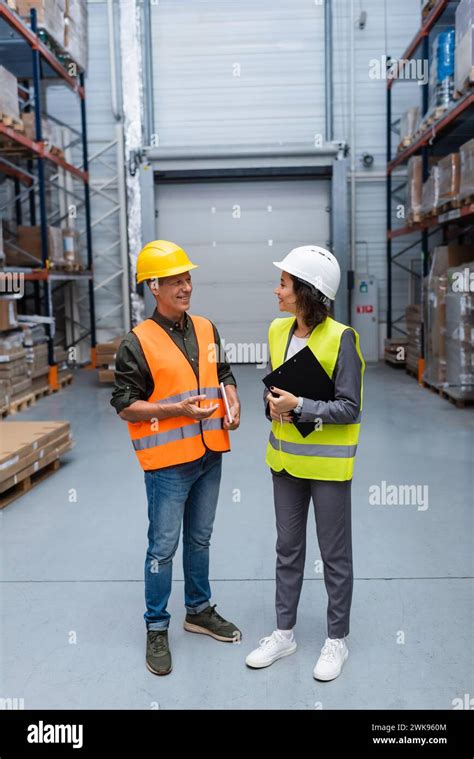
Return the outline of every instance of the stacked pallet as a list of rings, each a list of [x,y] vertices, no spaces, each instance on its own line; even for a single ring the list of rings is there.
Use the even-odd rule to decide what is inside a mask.
[[[412,156],[409,160],[407,166],[406,204],[407,214],[407,222],[409,226],[419,222],[421,219],[423,175],[422,159],[421,156]]]
[[[414,107],[410,107],[402,116],[400,122],[400,140],[397,151],[400,152],[407,148],[415,139],[420,121],[420,109],[419,105]]]
[[[29,22],[31,9],[36,9],[38,27],[46,32],[53,42],[61,49],[64,45],[64,20],[65,0],[17,0],[18,13]]]
[[[29,399],[32,391],[32,382],[28,367],[25,350],[21,344],[21,333],[13,333],[0,338],[0,386],[2,390],[2,397],[10,411],[14,411],[17,404]]]
[[[416,377],[418,373],[418,363],[421,356],[422,313],[421,305],[412,304],[407,307],[405,313],[406,325],[408,337],[406,349],[406,371]]]
[[[120,336],[111,341],[106,343],[98,343],[96,347],[96,360],[99,371],[99,381],[105,383],[114,382],[115,376],[115,358],[117,350],[122,340]]]
[[[23,127],[20,115],[18,92],[18,82],[15,76],[8,70],[4,66],[0,66],[0,120],[4,125],[15,129],[22,132]]]
[[[87,66],[88,45],[87,32],[87,0],[16,0],[19,14],[27,21],[29,21],[31,8],[36,8],[41,40],[57,54],[66,55],[68,59],[78,65],[80,69],[85,70]],[[69,74],[75,74],[68,63]]]
[[[438,164],[439,172],[439,185],[438,210],[444,212],[458,202],[460,189],[460,182],[461,178],[460,171],[461,166],[459,153],[452,153],[439,160]]]
[[[446,348],[447,370],[445,392],[455,400],[474,401],[474,261],[459,267],[448,268],[448,284],[446,298]]]
[[[33,392],[38,393],[42,391],[46,392],[49,388],[48,379],[49,368],[48,359],[48,347],[46,343],[39,343],[26,348],[26,357],[30,368],[32,383],[32,388]]]
[[[448,290],[448,269],[460,266],[465,263],[469,263],[473,255],[473,247],[469,245],[460,245],[451,244],[443,246],[437,246],[433,252],[430,271],[424,282],[424,294],[425,354],[424,382],[435,389],[445,386],[447,379],[446,334],[446,297]]]
[[[59,468],[59,458],[73,447],[73,442],[69,422],[65,421],[53,422],[7,422],[0,422],[0,508],[4,507],[29,490],[40,481]]]
[[[474,138],[460,146],[460,187],[459,196],[462,205],[474,202]]]
[[[463,93],[467,92],[474,82],[474,3],[470,0],[460,0],[456,10],[455,20],[456,38],[455,79],[455,85],[458,92]]]
[[[398,338],[386,338],[384,344],[384,358],[385,362],[393,366],[406,366],[406,358],[407,338],[400,337]]]
[[[54,346],[54,360],[57,367],[59,385],[63,386],[71,383],[73,379],[73,375],[67,362],[68,356],[66,349],[61,346]]]

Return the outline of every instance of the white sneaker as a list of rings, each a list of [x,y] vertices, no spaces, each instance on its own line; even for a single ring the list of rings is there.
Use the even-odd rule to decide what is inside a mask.
[[[327,638],[323,647],[319,658],[313,671],[313,677],[318,680],[327,681],[333,680],[340,675],[343,666],[349,655],[348,649],[344,639],[333,639]]]
[[[276,630],[268,637],[262,638],[259,642],[259,647],[253,650],[246,658],[246,663],[249,667],[256,668],[263,668],[269,666],[278,659],[290,655],[296,651],[297,645],[294,637],[289,640],[283,635]]]

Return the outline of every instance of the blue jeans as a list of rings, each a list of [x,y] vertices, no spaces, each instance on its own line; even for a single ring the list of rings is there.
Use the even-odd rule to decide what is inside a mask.
[[[210,605],[211,592],[209,582],[209,549],[218,498],[223,454],[207,450],[201,458],[192,462],[145,472],[145,483],[147,492],[149,525],[148,534],[148,547],[145,564],[145,597],[147,610],[144,615],[147,630],[162,630],[168,628],[170,619],[167,606],[172,586],[172,561],[178,546],[181,527],[183,523],[183,557],[185,605],[188,614],[197,614]]]

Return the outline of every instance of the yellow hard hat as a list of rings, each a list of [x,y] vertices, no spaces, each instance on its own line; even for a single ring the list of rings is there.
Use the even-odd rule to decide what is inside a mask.
[[[155,240],[145,245],[138,255],[136,269],[137,283],[150,279],[171,276],[186,272],[198,267],[190,261],[185,251],[175,243],[163,240]]]

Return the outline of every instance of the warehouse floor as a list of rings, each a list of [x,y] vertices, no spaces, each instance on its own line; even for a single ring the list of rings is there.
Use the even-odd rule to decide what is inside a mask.
[[[322,576],[313,570],[319,556],[312,513],[309,520],[306,576],[296,631],[298,652],[261,672],[245,668],[244,655],[274,628],[274,528],[271,481],[263,460],[268,427],[261,408],[261,371],[248,366],[235,369],[244,408],[241,429],[233,435],[233,452],[225,456],[218,515],[214,531],[211,569],[213,600],[219,611],[241,627],[244,637],[240,645],[222,643],[183,631],[183,588],[180,554],[176,556],[170,635],[174,665],[172,675],[159,679],[145,669],[145,629],[143,619],[143,566],[146,547],[146,505],[143,478],[129,444],[126,427],[109,405],[110,387],[98,387],[96,373],[80,369],[72,386],[41,401],[14,419],[70,419],[77,446],[65,458],[60,470],[2,511],[3,678],[1,696],[24,699],[25,709],[109,708],[338,709],[452,708],[453,700],[472,692],[472,607],[474,409],[458,410],[401,372],[382,365],[366,371],[364,417],[353,488],[353,521],[355,578],[349,658],[341,677],[329,684],[313,680],[311,672],[325,637],[326,596]],[[389,484],[429,484],[429,507],[423,510],[415,505],[369,505],[369,487],[384,480]]]

